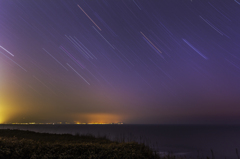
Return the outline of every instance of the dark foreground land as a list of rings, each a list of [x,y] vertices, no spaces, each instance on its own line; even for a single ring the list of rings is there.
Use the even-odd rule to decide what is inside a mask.
[[[139,144],[135,142],[126,143],[122,143],[111,141],[104,137],[97,138],[93,136],[89,135],[79,136],[81,135],[59,134],[37,133],[36,132],[19,130],[0,129],[0,159],[28,159],[49,158],[53,159],[56,158],[73,159],[77,158],[82,159],[131,159],[157,159],[161,158],[148,147],[143,144]]]

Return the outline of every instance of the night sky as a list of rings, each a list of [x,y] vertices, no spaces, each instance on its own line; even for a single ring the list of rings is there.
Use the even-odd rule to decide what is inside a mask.
[[[0,123],[19,122],[56,122],[60,121],[73,123],[80,122],[120,122],[132,124],[240,124],[240,0],[40,0],[36,1],[24,0],[0,0]]]

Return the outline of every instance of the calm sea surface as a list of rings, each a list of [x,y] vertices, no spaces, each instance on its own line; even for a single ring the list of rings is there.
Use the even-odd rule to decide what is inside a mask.
[[[198,157],[207,156],[212,157],[211,150],[212,148],[215,159],[225,159],[225,157],[228,159],[238,159],[236,149],[240,150],[240,126],[219,126],[187,125],[0,125],[0,129],[14,129],[29,130],[39,132],[55,133],[86,134],[91,134],[95,136],[106,136],[112,140],[123,141],[121,140],[130,141],[136,141],[140,143],[144,143],[155,149],[155,150],[161,154],[167,152],[171,152],[176,155],[182,155]]]

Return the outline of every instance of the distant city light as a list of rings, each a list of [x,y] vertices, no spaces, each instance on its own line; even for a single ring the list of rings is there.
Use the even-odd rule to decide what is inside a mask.
[[[5,123],[3,124],[8,124],[23,125],[35,125],[33,124],[39,125],[43,124],[48,125],[54,125],[69,124],[75,124],[79,125],[77,124],[87,125],[85,124],[92,125],[107,125],[111,124],[120,125],[124,124],[121,122],[113,123],[109,123],[95,122],[87,123],[73,122],[75,123],[64,122],[48,123],[43,123],[29,122],[19,123],[21,122],[17,122],[15,123]],[[0,124],[2,124],[1,122]]]

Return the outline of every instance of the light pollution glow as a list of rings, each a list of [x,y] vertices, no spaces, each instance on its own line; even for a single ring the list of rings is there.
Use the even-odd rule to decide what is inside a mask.
[[[68,122],[105,123],[155,124],[202,123],[240,123],[240,44],[240,15],[239,4],[234,1],[193,1],[189,0],[179,1],[159,1],[151,0],[143,1],[139,0],[129,1],[125,0],[119,1],[108,0],[86,1],[80,0],[70,1],[66,0],[56,1],[41,0],[35,1],[20,0],[16,1],[2,0],[0,4],[0,29],[1,33],[0,40],[0,123],[27,123],[31,122],[42,123]]]

